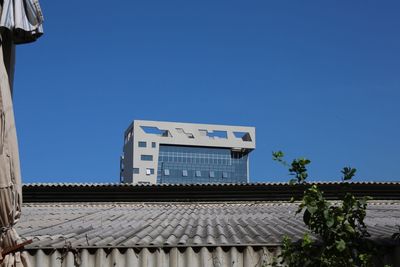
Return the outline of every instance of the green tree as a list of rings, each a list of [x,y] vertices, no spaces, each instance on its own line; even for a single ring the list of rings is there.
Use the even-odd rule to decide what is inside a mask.
[[[281,163],[288,168],[290,173],[294,178],[290,180],[290,184],[299,184],[307,186],[300,200],[299,198],[300,203],[296,214],[303,214],[303,221],[310,231],[310,233],[306,233],[301,240],[294,242],[288,237],[284,237],[282,258],[289,267],[319,266],[323,267],[327,266],[332,267],[366,267],[373,266],[373,257],[375,250],[375,246],[371,241],[366,238],[369,236],[364,220],[366,215],[367,201],[371,198],[367,197],[357,199],[353,194],[346,192],[340,201],[330,202],[325,199],[322,191],[314,184],[308,184],[307,181],[308,176],[307,167],[312,161],[304,158],[294,159],[290,165],[284,159],[284,153],[280,151],[273,153],[273,159]],[[342,182],[345,183],[353,178],[357,170],[348,166],[342,169]]]

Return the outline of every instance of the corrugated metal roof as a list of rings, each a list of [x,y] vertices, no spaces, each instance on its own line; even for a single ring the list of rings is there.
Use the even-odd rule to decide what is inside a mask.
[[[86,267],[168,267],[255,267],[269,266],[279,254],[279,248],[251,247],[246,247],[238,248],[234,247],[226,248],[219,247],[209,248],[192,248],[188,247],[183,249],[179,248],[165,249],[152,249],[144,248],[139,250],[135,249],[131,249],[121,250],[117,249],[105,250],[101,249],[91,250],[83,249],[79,251],[56,251],[46,252],[42,250],[30,251],[34,254],[27,254],[33,267],[56,267],[54,266],[71,267],[79,266]]]
[[[109,186],[116,187],[191,187],[200,186],[204,187],[211,186],[220,186],[218,187],[233,186],[237,187],[244,186],[267,185],[275,185],[292,186],[287,182],[257,182],[253,183],[219,183],[179,184],[143,184],[121,183],[24,183],[23,186],[27,188],[34,187],[98,187],[104,187],[102,186],[111,187]],[[352,182],[348,182],[348,184],[358,185],[362,184],[367,185],[399,185],[400,181],[354,181]],[[334,185],[343,184],[343,182],[337,181],[315,181],[310,184],[325,185]]]
[[[280,256],[280,248],[262,247],[205,247],[195,248],[187,247],[187,248],[155,249],[150,248],[134,249],[93,249],[67,250],[69,249],[47,251],[41,250],[30,250],[31,254],[27,254],[33,267],[74,267],[78,266],[83,267],[258,267],[273,266],[272,263]],[[400,247],[397,247],[390,251],[386,251],[385,255],[381,259],[381,267],[385,264],[389,266],[400,267]]]
[[[159,247],[234,246],[274,246],[280,243],[284,235],[288,235],[295,239],[300,238],[306,230],[301,216],[295,217],[296,203],[269,202],[255,203],[223,203],[218,203],[66,203],[24,204],[21,221],[17,224],[18,231],[25,239],[34,239],[29,248],[61,248],[67,245],[83,248],[98,248]],[[397,229],[400,222],[400,201],[374,201],[369,204],[366,222],[373,239],[388,240]]]
[[[79,202],[101,202],[105,201],[122,202],[148,202],[177,201],[181,202],[206,201],[288,201],[292,196],[297,197],[301,197],[307,185],[290,185],[287,183],[261,183],[239,184],[203,184],[153,185],[113,184],[79,184],[59,183],[53,184],[41,183],[39,184],[28,184],[23,186],[24,202],[68,202],[72,201]],[[327,199],[335,200],[344,196],[346,192],[352,192],[356,197],[366,196],[370,196],[375,199],[386,200],[400,200],[400,182],[356,182],[350,183],[328,182],[317,183]]]

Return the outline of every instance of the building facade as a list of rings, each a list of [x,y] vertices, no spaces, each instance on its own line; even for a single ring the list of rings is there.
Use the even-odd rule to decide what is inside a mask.
[[[184,123],[151,121],[134,120],[125,132],[123,152],[121,159],[121,182],[128,183],[156,184],[233,183],[245,183],[249,181],[249,153],[255,149],[255,128],[251,127],[216,125]]]

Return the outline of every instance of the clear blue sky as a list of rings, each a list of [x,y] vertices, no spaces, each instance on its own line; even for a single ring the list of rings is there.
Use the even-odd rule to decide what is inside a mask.
[[[335,180],[340,177],[340,170],[345,164],[358,168],[357,180],[399,180],[400,150],[400,1],[206,1],[171,0],[121,1],[87,0],[54,1],[42,0],[41,4],[45,17],[45,35],[35,43],[18,47],[15,83],[15,107],[24,182],[119,182],[119,157],[122,151],[123,132],[133,119],[142,119],[255,126],[257,130],[257,149],[251,154],[251,181],[288,181],[287,171],[271,160],[271,151],[279,149],[285,151],[289,158],[305,156],[311,159],[310,174],[314,180]]]

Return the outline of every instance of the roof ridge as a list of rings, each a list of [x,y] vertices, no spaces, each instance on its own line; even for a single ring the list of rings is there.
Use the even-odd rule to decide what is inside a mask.
[[[77,182],[65,182],[45,183],[38,182],[36,183],[23,183],[23,187],[30,187],[53,186],[55,187],[60,186],[78,186],[89,187],[104,186],[137,187],[160,187],[189,186],[228,186],[265,185],[288,185],[293,186],[288,182],[261,182],[239,183],[205,183],[183,184],[137,184],[110,182],[99,183],[93,182],[94,183],[85,182],[81,183]],[[400,184],[400,180],[388,180],[384,181],[352,181],[348,182],[336,181],[312,181],[308,184],[322,184],[320,185],[329,184]]]

